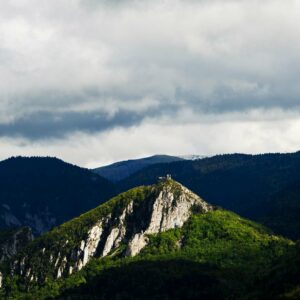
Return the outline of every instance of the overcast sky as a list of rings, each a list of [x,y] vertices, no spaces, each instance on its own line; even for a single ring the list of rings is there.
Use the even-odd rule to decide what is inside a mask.
[[[300,1],[287,0],[181,0],[50,0],[0,0],[0,160],[15,155],[52,155],[82,166],[94,167],[115,161],[159,153],[172,154],[210,154],[235,152],[257,153],[264,152],[288,152],[300,150]]]

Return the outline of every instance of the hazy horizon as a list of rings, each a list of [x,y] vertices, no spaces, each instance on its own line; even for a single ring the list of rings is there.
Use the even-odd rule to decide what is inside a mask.
[[[298,152],[299,150],[291,152],[273,152],[251,153],[235,152],[221,153],[217,153],[210,155],[195,154],[181,155],[172,154],[164,153],[156,153],[145,156],[129,157],[125,158],[121,160],[111,161],[107,161],[99,164],[85,165],[76,164],[75,162],[69,161],[62,158],[58,156],[36,155],[33,156],[29,155],[14,155],[6,157],[5,158],[0,160],[0,162],[4,160],[9,159],[13,157],[18,157],[18,156],[30,158],[31,157],[47,157],[56,158],[62,160],[67,163],[73,164],[84,168],[93,169],[102,167],[109,166],[116,163],[126,161],[143,159],[161,155],[172,156],[182,158],[185,156],[202,156],[202,158],[206,158],[215,156],[220,155],[226,155],[237,154],[252,155],[273,154],[290,154]],[[189,159],[187,158],[183,158],[187,160]]]

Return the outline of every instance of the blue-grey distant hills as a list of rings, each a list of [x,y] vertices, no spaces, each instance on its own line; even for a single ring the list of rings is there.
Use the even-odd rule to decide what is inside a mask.
[[[152,156],[138,159],[134,159],[123,161],[118,162],[105,166],[93,169],[94,172],[114,182],[122,180],[128,177],[136,172],[141,170],[151,165],[161,163],[167,163],[184,160],[184,158],[174,156],[164,155],[156,155]]]

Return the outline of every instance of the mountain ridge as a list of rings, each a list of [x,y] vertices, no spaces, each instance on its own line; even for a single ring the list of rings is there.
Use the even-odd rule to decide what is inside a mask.
[[[239,294],[253,282],[253,276],[261,273],[263,269],[271,265],[274,259],[283,255],[285,251],[294,245],[292,241],[276,236],[263,226],[242,218],[233,213],[211,205],[179,183],[167,178],[163,178],[153,186],[141,186],[122,193],[96,208],[56,228],[36,239],[8,263],[3,271],[3,292],[13,299],[49,299],[50,296],[77,299],[78,293],[85,299],[98,299],[96,295],[104,295],[97,289],[98,283],[91,290],[88,286],[100,276],[115,271],[115,280],[123,286],[123,267],[133,274],[134,281],[142,261],[150,269],[142,276],[146,282],[154,267],[157,276],[163,281],[162,292],[169,290],[167,277],[171,280],[187,278],[186,268],[191,262],[199,264],[199,268],[193,270],[205,281],[217,284],[220,293],[228,296],[233,291]],[[113,289],[111,284],[106,292],[119,298],[123,292]],[[158,271],[160,260],[166,266],[166,273]],[[84,287],[86,283],[89,292],[94,289],[94,297],[84,289],[80,291],[76,287]],[[243,278],[243,283],[239,283],[235,273]],[[215,287],[206,291],[206,293],[214,293]],[[228,292],[224,285],[224,281],[230,287]],[[192,279],[192,286],[198,284]],[[76,294],[71,297],[73,288]],[[131,293],[127,286],[126,293]],[[13,286],[18,286],[14,291]]]
[[[38,235],[94,207],[119,193],[139,185],[146,185],[155,183],[158,177],[165,174],[172,174],[174,179],[181,182],[190,189],[203,196],[209,202],[233,211],[243,216],[259,222],[273,229],[277,233],[293,239],[300,239],[300,200],[298,190],[300,179],[300,156],[297,152],[288,154],[275,154],[253,155],[233,154],[221,155],[194,161],[180,161],[168,163],[155,164],[133,174],[126,179],[114,184],[88,170],[67,164],[60,160],[49,158],[21,158],[9,160],[9,167],[3,168],[3,162],[0,162],[0,228],[27,226],[32,227],[34,234]],[[38,161],[44,161],[44,167],[40,168]],[[25,161],[33,166],[23,166]],[[10,166],[13,161],[15,166]],[[72,206],[72,211],[68,208]]]
[[[191,214],[191,210],[194,206],[203,211],[213,210],[213,207],[206,203],[200,198],[179,184],[171,180],[166,180],[152,186],[135,188],[114,198],[102,205],[56,228],[39,239],[35,240],[31,250],[29,250],[30,256],[24,256],[15,261],[13,269],[14,271],[30,280],[40,281],[46,274],[39,275],[31,266],[35,264],[44,265],[50,262],[51,267],[48,274],[55,278],[60,278],[63,273],[70,274],[74,271],[79,270],[95,255],[105,257],[125,240],[129,243],[124,256],[136,256],[147,244],[148,240],[147,235],[182,226]],[[174,188],[174,193],[170,191]]]

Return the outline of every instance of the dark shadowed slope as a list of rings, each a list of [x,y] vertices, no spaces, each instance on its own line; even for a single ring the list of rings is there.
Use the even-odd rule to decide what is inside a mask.
[[[55,158],[48,158],[34,157],[30,158],[16,157],[0,162],[0,228],[16,227],[26,225],[30,226],[35,234],[39,234],[72,218],[100,204],[111,197],[114,193],[114,187],[112,183],[98,175],[90,171],[64,162]]]
[[[4,229],[0,230],[0,263],[1,263],[10,258],[14,255],[16,254],[29,244],[33,239],[33,236],[30,228],[26,227],[21,227],[23,228],[11,229]]]
[[[290,248],[284,255],[275,261],[271,268],[265,270],[264,274],[258,281],[258,278],[254,284],[256,288],[249,295],[248,300],[253,299],[276,300],[282,299],[291,300],[296,300],[300,299],[300,243],[298,242],[295,246]]]

